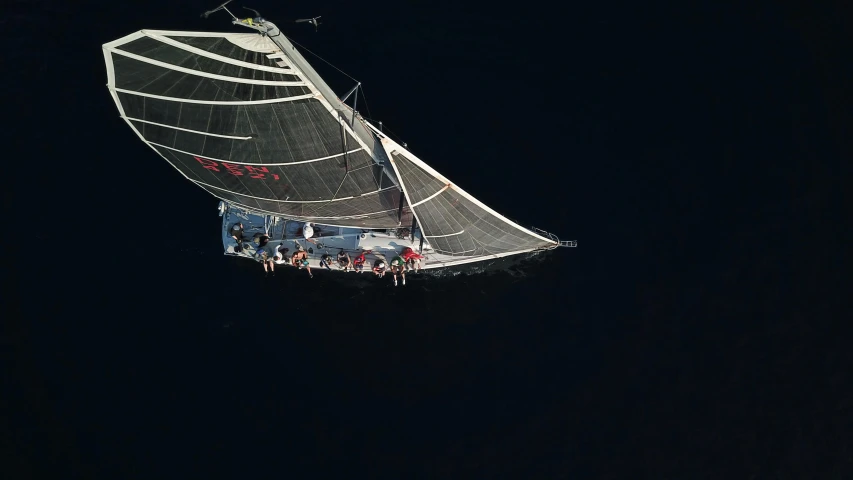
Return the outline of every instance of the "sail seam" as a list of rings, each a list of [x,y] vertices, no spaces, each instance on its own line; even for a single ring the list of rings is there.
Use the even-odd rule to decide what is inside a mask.
[[[244,78],[221,75],[205,72],[175,65],[124,51],[113,47],[108,49],[112,53],[170,70],[216,80],[220,80],[235,83],[240,83],[256,85],[277,86],[306,86],[306,82],[302,81],[282,81],[260,80],[253,80]]]
[[[165,148],[189,155],[196,156],[211,160],[220,162],[240,165],[259,166],[284,166],[300,164],[311,163],[331,159],[345,155],[342,153],[320,158],[294,162],[280,163],[249,163],[230,160],[224,160],[207,156],[200,154],[185,151],[172,147],[145,140],[148,143]],[[359,148],[345,153],[352,153],[363,149]]]
[[[142,30],[141,33],[146,36],[162,43],[218,61],[246,68],[289,75],[294,75],[293,70],[254,64],[243,61],[233,59],[204,50],[169,38],[159,34],[161,33],[170,34],[174,36],[182,36],[177,34],[190,32],[180,32],[160,31]],[[212,36],[226,38],[228,34],[208,35],[199,34],[198,36]],[[192,35],[182,35],[186,37]]]
[[[445,267],[480,261],[484,260],[488,258],[495,259],[524,253],[533,252],[539,248],[529,248],[526,249],[501,253],[488,255],[480,255],[469,258],[444,262],[427,263],[421,268],[426,269]]]
[[[414,204],[410,205],[412,208],[416,206],[420,205],[434,198],[439,195],[450,187],[450,185],[447,185],[441,189],[430,196]]]
[[[144,123],[167,128],[188,132],[208,136],[239,140],[249,140],[254,137],[249,136],[239,136],[225,135],[193,130],[175,126],[163,124],[141,119],[123,116],[124,119]]]
[[[438,248],[433,247],[433,251],[440,253],[446,254],[452,256],[460,255],[471,252],[476,252],[476,247],[475,249],[467,250],[459,252],[455,252],[447,250],[443,250]]]
[[[328,203],[355,199],[379,193],[397,187],[388,187],[386,188],[364,193],[359,195],[327,200],[329,199],[319,200],[280,200],[272,198],[258,197],[229,190],[225,188],[214,186],[194,179],[190,179],[191,182],[222,190],[238,195],[244,196],[250,198],[279,203],[297,203],[301,204],[310,203]]]
[[[177,102],[211,105],[254,105],[280,103],[312,98],[316,97],[314,93],[290,97],[283,97],[274,99],[256,100],[232,101],[217,101],[197,100],[151,94],[134,91],[115,87],[111,88],[117,92],[139,96]]]
[[[463,230],[458,232],[449,234],[441,235],[431,235],[424,233],[422,234],[425,236],[429,238],[437,238],[448,237],[452,236],[459,235],[465,232],[464,228]]]

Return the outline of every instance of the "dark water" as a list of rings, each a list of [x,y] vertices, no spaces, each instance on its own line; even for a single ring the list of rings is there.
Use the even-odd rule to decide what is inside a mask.
[[[275,476],[302,478],[852,478],[849,330],[837,324],[848,315],[845,189],[850,172],[850,63],[842,50],[843,15],[829,10],[804,13],[773,6],[738,7],[709,2],[690,7],[584,6],[469,4],[251,4],[274,21],[323,14],[320,33],[293,28],[292,37],[365,84],[367,117],[382,121],[419,156],[497,211],[578,242],[580,248],[555,251],[507,270],[412,279],[404,289],[366,279],[350,283],[324,272],[312,279],[289,271],[265,280],[258,265],[222,256],[214,199],[182,178],[127,130],[108,94],[100,45],[139,29],[229,30],[226,18],[198,19],[211,4],[158,2],[99,5],[16,2],[2,20],[16,74],[4,78],[12,134],[6,202],[22,232],[21,270],[6,284],[8,375],[3,375],[3,464],[18,478],[257,478]],[[337,92],[347,91],[353,83],[309,57]],[[166,226],[149,207],[169,203],[174,213]]]

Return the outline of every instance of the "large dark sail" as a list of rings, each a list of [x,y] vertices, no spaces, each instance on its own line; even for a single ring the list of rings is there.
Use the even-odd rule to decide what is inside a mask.
[[[149,31],[144,30],[104,45],[109,88],[122,116],[139,137],[190,180],[219,198],[265,213],[332,224],[382,228],[398,226],[400,191],[381,166],[383,155],[362,131],[355,135],[352,124],[334,98],[335,108],[318,87],[267,37],[256,33],[242,34]]]
[[[383,140],[398,178],[406,195],[408,207],[417,219],[424,235],[435,252],[456,257],[495,257],[555,247],[558,241],[523,227],[499,214],[457,186],[391,139],[385,138]]]

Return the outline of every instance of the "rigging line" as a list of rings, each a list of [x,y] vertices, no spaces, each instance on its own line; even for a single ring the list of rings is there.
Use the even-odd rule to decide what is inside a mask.
[[[331,199],[326,203],[319,206],[318,208],[321,208],[329,203],[335,199],[338,193],[342,187],[349,175],[349,171],[347,171],[344,176],[336,191],[334,193]]]
[[[367,104],[366,98],[363,87],[360,83],[359,85],[362,95],[362,99],[365,105],[365,109],[367,110],[368,117],[372,117],[372,115],[369,109],[368,102]]]
[[[338,71],[352,80],[356,82],[360,82],[345,72],[341,70],[332,64],[313,52],[297,42],[291,37],[285,37],[290,41],[306,51],[310,53],[330,66]]]
[[[369,163],[359,167],[355,168],[347,171],[350,173],[353,172],[366,168],[370,168],[376,166],[376,164],[374,163]]]
[[[400,144],[405,143],[402,139],[387,127],[387,124],[383,123],[381,130],[383,134],[391,138],[395,141]],[[381,122],[369,116],[365,117],[362,117],[372,124],[382,123]]]
[[[388,128],[386,124],[383,123],[383,134],[385,129],[386,130],[394,137],[395,137],[395,141],[399,140],[399,142],[397,142],[401,144],[405,143],[399,135],[398,135],[389,128]]]
[[[341,123],[342,140],[344,153],[344,158],[346,169],[345,174],[337,189],[334,193],[329,201],[325,203],[318,206],[317,208],[323,208],[336,198],[338,193],[342,187],[349,175],[349,165],[348,158],[346,154],[347,141],[347,133],[345,127],[343,123]],[[304,203],[302,213],[304,214]],[[340,120],[340,112],[339,114],[339,122]]]
[[[486,252],[489,254],[494,255],[494,253],[489,250],[483,243],[479,241],[472,235],[470,235],[470,238],[477,244]]]

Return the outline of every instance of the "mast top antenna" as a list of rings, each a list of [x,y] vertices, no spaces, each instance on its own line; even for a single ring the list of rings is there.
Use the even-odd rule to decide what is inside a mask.
[[[228,12],[232,17],[235,21],[238,18],[231,12],[225,6],[234,0],[228,0],[222,4],[216,8],[205,12],[200,16],[203,18],[208,18],[209,15],[216,12],[220,10],[224,10]]]

